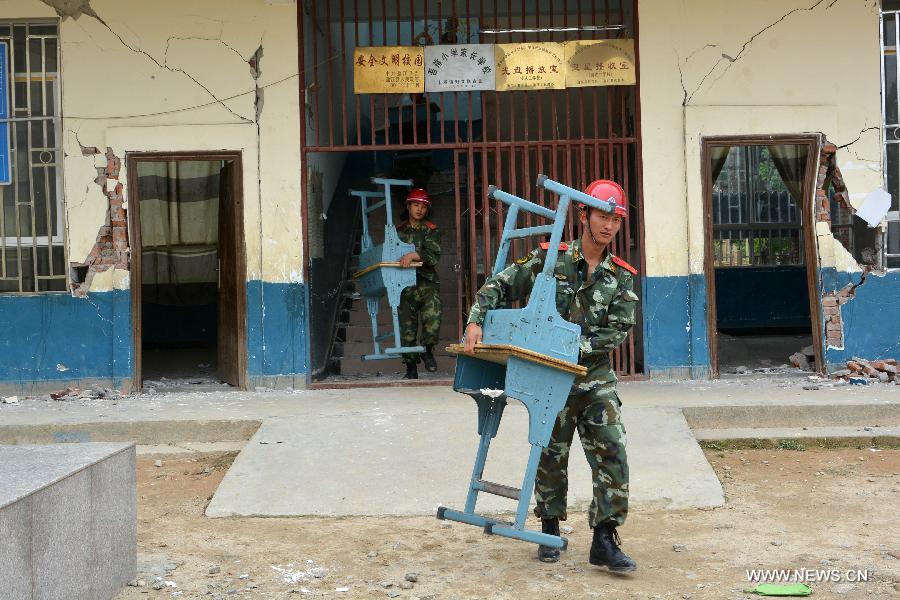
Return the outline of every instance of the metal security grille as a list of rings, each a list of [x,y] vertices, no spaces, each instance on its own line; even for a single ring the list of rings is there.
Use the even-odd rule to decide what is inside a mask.
[[[713,185],[712,204],[714,267],[727,267],[787,265],[802,265],[804,260],[799,212],[795,203],[772,162],[765,146],[737,146],[731,148],[723,168]]]
[[[0,212],[0,292],[25,292],[64,291],[66,287],[65,251],[62,206],[60,123],[60,89],[58,27],[55,23],[0,22],[0,41],[7,44],[9,82],[4,88],[8,91],[7,97],[0,100],[7,102],[9,118],[1,120],[7,124],[8,138],[0,140],[0,144],[9,144],[11,160],[11,182],[0,186],[2,205]]]
[[[883,5],[886,10],[882,11],[881,43],[882,49],[882,90],[884,130],[885,176],[887,190],[892,196],[890,211],[886,214],[887,224],[886,238],[883,245],[886,265],[889,268],[900,268],[900,96],[898,96],[898,79],[900,79],[900,64],[897,53],[898,39],[900,39],[900,13],[897,2],[884,1]]]
[[[305,42],[300,49],[303,159],[311,153],[366,152],[375,170],[388,168],[398,152],[430,153],[433,166],[454,184],[455,230],[443,223],[445,238],[454,237],[456,282],[459,310],[444,317],[456,320],[461,336],[466,312],[476,290],[491,271],[503,225],[503,204],[486,199],[489,184],[542,204],[553,200],[535,189],[535,179],[540,172],[575,187],[583,187],[596,178],[612,178],[624,184],[630,200],[630,217],[614,244],[614,252],[641,270],[642,214],[638,86],[591,87],[533,91],[474,91],[415,94],[353,94],[353,49],[359,46],[387,46],[419,44],[561,42],[570,40],[633,38],[637,47],[637,18],[634,0],[371,0],[306,0],[298,13]],[[619,375],[637,375],[643,371],[640,322],[624,348],[613,355]],[[580,234],[572,212],[567,231],[569,239]],[[527,244],[522,243],[511,252],[524,253]],[[522,215],[522,227],[533,217]]]

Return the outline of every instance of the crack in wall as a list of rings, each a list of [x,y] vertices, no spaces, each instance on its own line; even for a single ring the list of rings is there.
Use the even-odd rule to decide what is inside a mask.
[[[756,39],[777,26],[796,13],[805,12],[812,12],[827,1],[826,10],[832,8],[839,0],[818,0],[809,6],[792,9],[773,22],[759,30],[744,42],[739,51],[732,55],[722,51],[720,56],[709,69],[690,93],[687,93],[682,105],[686,106],[690,104],[693,98],[701,89],[709,77],[715,72],[718,67],[724,63],[725,67],[712,82],[716,84],[730,69],[733,65],[740,61]],[[715,44],[708,44],[693,51],[679,68],[680,72],[690,59],[700,52],[708,48],[721,46]],[[685,88],[682,75],[682,87]]]
[[[84,12],[93,18],[104,27],[126,48],[133,52],[144,56],[157,66],[162,69],[175,73],[180,73],[189,79],[202,89],[218,104],[244,123],[252,123],[252,120],[236,112],[230,107],[211,90],[194,76],[183,69],[176,67],[171,67],[166,63],[166,59],[162,62],[147,52],[126,42],[123,37],[119,34],[101,17],[95,12],[92,9],[90,13]],[[224,41],[212,39],[211,41],[219,41],[224,45],[228,46]],[[51,0],[43,0],[42,1],[48,2]]]

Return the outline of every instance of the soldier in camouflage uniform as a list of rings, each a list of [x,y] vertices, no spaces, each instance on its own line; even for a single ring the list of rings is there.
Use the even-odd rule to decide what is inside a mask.
[[[580,218],[585,230],[581,238],[561,246],[554,270],[557,281],[556,304],[560,315],[581,327],[579,364],[587,366],[587,375],[575,380],[566,404],[557,418],[548,447],[542,453],[535,484],[536,515],[542,519],[542,531],[559,536],[559,521],[567,518],[567,468],[571,444],[576,429],[592,472],[593,496],[588,520],[595,533],[589,562],[617,571],[634,571],[636,564],[620,550],[616,527],[624,523],[628,509],[628,471],[625,430],[621,417],[621,403],[616,392],[616,376],[610,363],[609,353],[622,343],[635,322],[637,295],[632,291],[635,269],[609,251],[608,246],[620,228],[627,211],[624,190],[614,182],[599,180],[590,185],[585,192],[604,201],[612,199],[617,203],[613,214],[580,206]],[[520,259],[487,281],[478,292],[470,312],[466,332],[466,347],[470,352],[481,338],[481,328],[486,312],[515,300],[526,298],[543,266],[549,244],[543,243],[540,248]],[[544,562],[556,562],[560,556],[557,549],[541,545],[537,556]]]
[[[438,273],[436,269],[440,256],[440,233],[436,225],[425,219],[432,201],[425,190],[417,188],[411,190],[406,200],[408,219],[397,226],[398,237],[404,242],[414,244],[416,250],[401,257],[400,264],[406,268],[413,262],[422,262],[422,266],[417,268],[416,285],[403,290],[398,312],[402,346],[414,346],[421,326],[420,342],[426,349],[425,354],[408,353],[403,355],[406,371],[405,379],[418,379],[417,363],[422,360],[426,369],[433,373],[437,368],[433,353],[433,346],[438,343],[442,312]]]

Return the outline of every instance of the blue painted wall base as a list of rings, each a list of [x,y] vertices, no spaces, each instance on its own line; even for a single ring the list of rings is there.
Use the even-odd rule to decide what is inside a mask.
[[[645,363],[650,378],[667,379],[699,379],[708,377],[710,364],[706,312],[706,281],[703,275],[685,276],[645,277],[643,306],[645,351]]]
[[[251,379],[290,376],[302,375],[304,379],[309,369],[307,334],[307,286],[302,283],[273,283],[254,280],[247,283],[247,323],[248,373]]]
[[[130,389],[134,371],[131,302],[130,290],[92,293],[83,299],[66,293],[23,295],[0,295],[0,386],[4,393],[41,393],[71,385],[101,385],[118,389]],[[247,336],[248,372],[251,388],[259,384],[268,387],[304,387],[308,370],[307,339],[307,287],[300,283],[274,283],[251,281],[247,283]]]
[[[52,293],[28,295],[0,295],[0,383],[20,387],[25,394],[37,382],[59,383],[61,388],[67,382],[91,380],[121,389],[129,384],[133,373],[131,304],[129,291],[95,292],[84,298],[74,297],[67,293]]]
[[[870,273],[862,284],[856,287],[854,297],[841,306],[844,348],[825,348],[826,362],[830,370],[845,368],[846,361],[855,355],[867,359],[900,358],[900,270],[892,270],[883,275]],[[825,293],[833,293],[850,284],[858,284],[861,279],[861,272],[847,273],[830,268],[821,270],[821,281]]]

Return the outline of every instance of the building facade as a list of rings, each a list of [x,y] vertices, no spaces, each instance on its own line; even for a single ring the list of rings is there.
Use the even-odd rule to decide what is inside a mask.
[[[849,357],[889,358],[900,349],[897,179],[884,175],[898,169],[892,124],[897,123],[895,18],[890,7],[856,2],[671,2],[655,0],[581,2],[550,12],[529,1],[514,9],[496,0],[424,8],[426,3],[346,0],[243,0],[234,3],[12,0],[0,16],[0,50],[5,53],[9,183],[0,185],[3,201],[0,324],[0,387],[27,392],[99,384],[132,390],[151,378],[200,370],[239,387],[301,387],[357,368],[351,359],[365,345],[364,308],[347,285],[360,224],[347,192],[376,175],[409,176],[431,191],[443,237],[444,340],[460,334],[465,304],[490,266],[500,214],[481,198],[488,183],[528,196],[537,172],[580,186],[602,175],[622,180],[631,198],[631,217],[615,248],[640,269],[641,325],[615,364],[625,377],[703,378],[726,372],[746,357],[771,361],[772,339],[783,358],[809,344],[811,368],[837,370]],[[581,40],[634,39],[636,85],[547,91],[355,94],[352,50],[359,47]],[[884,188],[893,195],[873,229],[855,214],[878,213]]]

